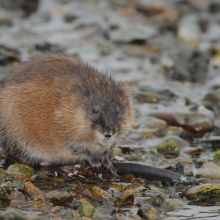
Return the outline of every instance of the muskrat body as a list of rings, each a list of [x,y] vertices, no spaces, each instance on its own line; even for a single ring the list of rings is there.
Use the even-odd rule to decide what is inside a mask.
[[[101,173],[101,168],[105,168],[112,173],[115,173],[110,158],[110,151],[115,142],[124,135],[131,125],[133,114],[133,109],[130,98],[130,93],[125,83],[115,81],[110,77],[93,68],[78,58],[66,54],[54,53],[48,53],[33,58],[29,61],[23,63],[10,73],[3,86],[0,98],[0,127],[2,147],[5,153],[10,157],[16,158],[21,162],[27,164],[37,164],[45,161],[54,164],[64,165],[80,163],[86,161],[92,168],[93,172],[97,174]]]

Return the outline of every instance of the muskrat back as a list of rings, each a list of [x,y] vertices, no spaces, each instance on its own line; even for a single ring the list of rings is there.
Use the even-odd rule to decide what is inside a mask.
[[[10,73],[3,87],[0,98],[0,125],[1,137],[3,149],[8,156],[14,157],[27,164],[37,164],[42,161],[46,161],[55,164],[74,164],[78,162],[82,162],[86,160],[96,173],[100,173],[100,166],[107,168],[110,172],[114,172],[112,165],[109,159],[111,148],[117,140],[119,138],[126,133],[131,124],[133,116],[133,109],[130,98],[130,93],[125,83],[115,81],[106,74],[104,74],[85,63],[80,59],[66,54],[56,53],[48,53],[33,58],[29,61],[23,63]],[[100,155],[103,156],[100,163]]]

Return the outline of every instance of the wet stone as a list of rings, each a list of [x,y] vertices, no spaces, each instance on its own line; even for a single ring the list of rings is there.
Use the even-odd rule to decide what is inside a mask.
[[[213,158],[216,163],[220,165],[220,150],[219,150],[214,153],[214,157]]]
[[[152,196],[147,196],[145,197],[135,197],[134,201],[134,205],[135,204],[139,206],[143,204],[146,204],[153,205],[154,199]]]
[[[42,211],[46,211],[51,209],[51,204],[46,204],[39,202],[34,203],[32,206],[31,206],[33,210]]]
[[[137,99],[138,103],[158,103],[160,101],[160,97],[158,95],[151,93],[140,93],[136,95],[135,98]]]
[[[9,166],[7,170],[8,175],[16,176],[29,177],[29,178],[35,174],[35,172],[33,168],[29,166],[21,164],[13,164]]]
[[[116,205],[129,203],[133,203],[134,201],[134,194],[121,194],[117,199],[115,203]]]
[[[201,184],[210,184],[212,181],[210,179],[204,178],[200,178],[196,180]]]
[[[19,52],[17,50],[6,47],[2,45],[0,45],[0,65],[3,66],[12,65],[14,63],[19,63],[20,61]]]
[[[188,144],[185,140],[178,136],[174,135],[167,135],[161,139],[163,140],[163,141],[171,139],[177,143],[180,149],[184,148]]]
[[[112,206],[108,205],[104,205],[102,206],[96,207],[94,213],[92,217],[93,220],[103,220],[103,219],[107,220],[111,220],[115,219],[114,215],[116,211],[116,209]]]
[[[64,21],[68,23],[70,23],[74,21],[78,18],[76,15],[70,14],[66,14],[64,17]]]
[[[48,42],[45,42],[41,44],[36,44],[35,47],[35,49],[43,52],[49,52],[47,51],[54,52],[61,52],[64,50],[62,49],[56,45],[54,44],[52,44]]]
[[[133,132],[129,135],[129,139],[136,140],[140,140],[144,137],[143,136],[140,132]]]
[[[63,215],[63,219],[73,219],[72,210],[70,209],[65,209]]]
[[[187,203],[185,201],[178,199],[165,199],[165,200],[162,205],[163,208],[166,209],[175,209],[183,206]]]
[[[25,185],[24,181],[18,180],[14,180],[13,182],[13,186],[20,190],[24,191],[25,187]]]
[[[0,219],[3,220],[27,220],[27,218],[19,211],[15,209],[10,209],[12,208],[8,209],[2,213],[0,215]]]
[[[42,201],[40,202],[45,203],[45,196],[43,192],[32,184],[31,182],[25,182],[25,193],[29,196],[35,199],[33,200],[36,201]]]
[[[205,54],[197,50],[183,50],[177,54],[174,59],[174,63],[173,67],[169,68],[165,68],[165,70],[166,76],[175,80],[184,81],[196,82],[200,81],[204,81],[206,77],[208,65],[208,56]]]
[[[82,211],[83,215],[87,217],[91,217],[93,215],[94,207],[90,202],[87,201],[83,203],[82,206]]]
[[[213,126],[213,122],[206,116],[202,114],[198,114],[182,113],[165,113],[160,112],[156,113],[151,113],[150,115],[166,121],[168,125],[178,126],[182,127],[185,131],[186,132],[190,134],[201,134],[201,135],[212,130]]]
[[[147,219],[160,219],[159,216],[159,214],[157,210],[150,205],[146,204],[142,204],[144,205],[141,205],[138,211],[138,216],[139,214],[142,218]]]
[[[213,163],[209,162],[204,164],[203,164],[201,168],[197,170],[197,174],[196,177],[199,178],[206,178],[212,180],[216,180],[220,179],[220,167],[217,165]]]
[[[127,188],[128,184],[122,183],[113,183],[109,185],[109,189],[111,190],[112,189],[116,190],[120,192],[125,190]]]
[[[144,29],[137,27],[132,26],[130,27],[120,28],[111,32],[110,37],[115,43],[132,43],[145,44],[147,38],[154,36],[157,32],[157,30],[153,28],[145,26],[145,29]]]
[[[178,173],[182,175],[184,174],[184,167],[182,163],[183,162],[177,162],[179,163],[175,164],[176,165],[172,167],[171,171]]]
[[[0,207],[6,207],[10,205],[11,199],[10,195],[11,191],[11,187],[4,186],[0,186]]]
[[[125,191],[126,194],[134,194],[141,195],[147,193],[147,188],[145,186],[141,185],[137,182],[136,183],[129,185]]]
[[[0,168],[0,179],[3,179],[6,175],[6,173],[4,169]]]
[[[204,185],[192,186],[184,189],[182,193],[183,196],[190,200],[198,200],[200,199],[209,197],[214,196],[220,196],[220,185],[216,184],[202,184]]]
[[[174,140],[170,139],[163,141],[159,147],[158,148],[158,152],[163,154],[167,156],[172,155],[176,157],[179,155],[180,150],[178,145]]]
[[[167,130],[167,135],[170,135],[181,136],[182,132],[183,134],[183,129],[181,127],[169,126],[169,128]]]
[[[54,190],[46,192],[45,197],[46,195],[46,198],[51,200],[51,201],[55,206],[59,206],[65,204],[63,203],[71,202],[73,198],[72,193],[68,193],[67,191],[63,191],[61,192],[58,190]]]
[[[163,129],[167,127],[167,124],[164,120],[158,119],[154,117],[146,117],[146,126],[149,128],[154,128]]]
[[[136,215],[130,215],[129,217],[127,216],[121,216],[116,218],[116,220],[129,220],[127,219],[132,220],[141,220],[140,216]]]
[[[94,186],[91,191],[91,194],[95,197],[99,199],[106,199],[110,201],[111,199],[112,201],[112,198],[110,194],[102,189],[96,186]]]
[[[114,149],[113,147],[113,155],[116,156],[122,156],[123,155],[122,152],[121,148],[119,148],[115,147]]]
[[[156,193],[160,195],[168,195],[173,197],[174,198],[179,198],[180,196],[171,188],[165,187],[153,186],[149,186],[149,187],[151,191],[151,192]]]
[[[72,213],[73,219],[76,219],[80,217],[81,216],[80,213],[75,210],[72,210]]]
[[[101,43],[103,44],[99,44],[99,50],[101,55],[106,56],[104,55],[109,55],[112,51],[113,49],[111,44],[105,43]]]

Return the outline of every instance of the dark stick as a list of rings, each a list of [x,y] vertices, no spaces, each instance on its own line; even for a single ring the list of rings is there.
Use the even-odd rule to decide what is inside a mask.
[[[188,185],[199,185],[199,182],[196,180],[192,178],[188,177],[182,175],[171,171],[165,170],[158,168],[150,166],[137,164],[133,163],[113,163],[117,173],[120,174],[131,174],[137,177],[143,178],[156,180],[165,181],[173,183],[176,183]]]

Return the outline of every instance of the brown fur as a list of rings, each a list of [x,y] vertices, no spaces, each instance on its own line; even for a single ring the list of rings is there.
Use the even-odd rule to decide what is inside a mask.
[[[103,134],[96,130],[92,125],[91,119],[89,121],[87,110],[84,106],[91,102],[97,102],[99,106],[101,99],[111,104],[109,99],[116,100],[112,103],[119,103],[123,110],[121,114],[118,130],[111,138],[113,143],[129,129],[133,116],[133,108],[130,99],[130,94],[124,83],[120,82],[116,82],[106,75],[92,68],[80,60],[69,55],[54,53],[50,53],[33,58],[29,61],[22,64],[10,74],[3,87],[0,99],[0,126],[3,148],[6,154],[17,157],[21,162],[31,164],[47,161],[56,164],[71,164],[85,160],[89,151],[92,154],[102,154],[105,149],[112,147],[101,144]],[[113,117],[113,124],[117,122]],[[90,93],[94,90],[95,94]]]

